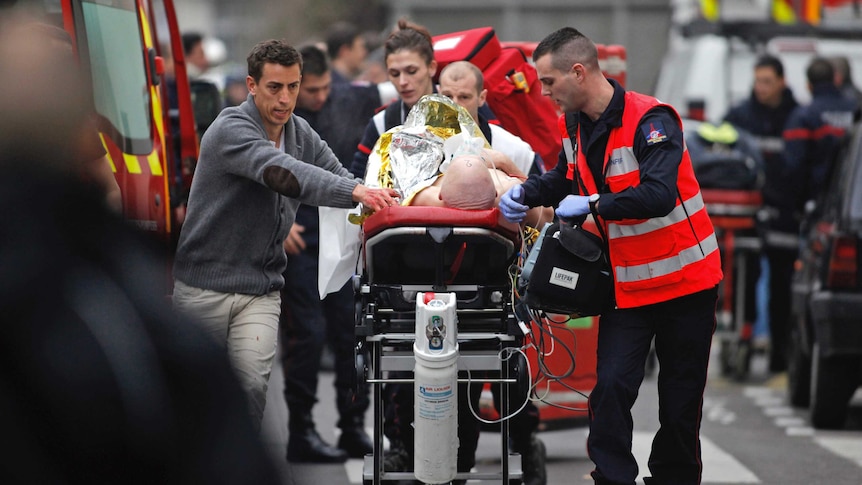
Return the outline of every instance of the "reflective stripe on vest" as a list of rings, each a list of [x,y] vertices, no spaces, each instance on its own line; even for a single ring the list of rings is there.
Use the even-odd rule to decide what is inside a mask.
[[[562,144],[562,148],[565,154],[567,162],[567,171],[566,178],[573,181],[576,157],[575,155],[576,147],[568,133],[566,125],[565,113],[558,118],[558,128],[560,132]]]
[[[622,225],[608,220],[608,230],[607,232],[609,239],[642,235],[684,221],[689,217],[702,210],[706,210],[700,191],[697,194],[678,205],[666,216],[649,219],[638,224]]]
[[[605,172],[607,178],[624,175],[628,173],[638,171],[639,165],[633,151],[633,147],[623,147],[612,150]]]
[[[714,233],[711,233],[697,244],[682,250],[676,255],[663,259],[647,263],[625,267],[621,266],[614,267],[617,281],[622,283],[640,281],[667,275],[680,271],[686,266],[701,261],[713,252],[718,250],[718,244]]]

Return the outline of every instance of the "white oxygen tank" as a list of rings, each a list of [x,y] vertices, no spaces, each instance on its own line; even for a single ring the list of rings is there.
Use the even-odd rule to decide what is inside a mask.
[[[414,447],[414,474],[416,479],[427,484],[441,484],[451,482],[457,473],[458,426],[457,363],[459,354],[457,332],[456,295],[452,293],[439,294],[418,292],[416,310],[414,386],[415,401],[414,412]]]

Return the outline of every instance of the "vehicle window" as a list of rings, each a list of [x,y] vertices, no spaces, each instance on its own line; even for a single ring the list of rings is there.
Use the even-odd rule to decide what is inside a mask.
[[[102,131],[106,133],[127,153],[143,155],[152,152],[152,143],[150,139],[151,128],[149,112],[150,97],[143,55],[145,51],[140,34],[134,0],[111,0],[85,1],[82,5],[84,24],[87,40],[87,49],[93,85],[95,109],[101,117]]]

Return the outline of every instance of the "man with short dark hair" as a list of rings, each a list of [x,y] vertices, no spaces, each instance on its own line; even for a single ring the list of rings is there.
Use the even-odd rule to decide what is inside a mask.
[[[558,218],[579,224],[591,213],[597,215],[595,222],[603,228],[614,279],[613,299],[602,312],[598,330],[596,384],[590,395],[588,453],[596,466],[591,475],[597,484],[634,484],[639,470],[631,451],[633,430],[632,409],[645,373],[645,364],[653,339],[660,368],[658,410],[660,427],[653,440],[646,483],[698,484],[702,475],[699,434],[710,349],[715,325],[716,288],[722,277],[718,244],[683,139],[682,121],[676,110],[652,97],[624,89],[614,80],[605,78],[599,66],[596,44],[575,29],[568,27],[555,31],[538,44],[533,55],[543,94],[550,97],[564,112],[566,143],[555,168],[510,189],[501,199],[500,210],[512,222],[523,220],[530,206],[555,206]]]
[[[182,41],[185,59],[189,77],[194,78],[199,77],[208,70],[210,66],[204,48],[204,40],[203,35],[197,32],[187,32],[182,34]]]
[[[362,72],[368,52],[364,37],[356,26],[348,22],[337,22],[329,27],[326,32],[325,39],[328,54],[331,60],[333,84],[351,83]]]
[[[447,65],[440,73],[439,89],[441,93],[465,108],[476,122],[493,149],[505,154],[524,175],[539,171],[539,167],[543,165],[541,157],[535,153],[530,145],[498,124],[490,123],[487,114],[491,112],[486,103],[487,90],[484,86],[484,77],[481,70],[469,61],[457,61]]]
[[[289,259],[284,275],[285,285],[282,291],[281,340],[283,348],[282,361],[285,383],[284,392],[289,411],[289,432],[287,459],[292,462],[332,463],[345,461],[348,457],[359,458],[372,451],[372,444],[364,429],[364,416],[369,404],[368,389],[354,393],[355,360],[354,355],[354,298],[352,282],[348,281],[340,290],[320,298],[316,284],[319,270],[319,216],[317,207],[303,204],[297,209],[296,220],[283,244]],[[340,161],[349,163],[363,130],[379,103],[377,89],[367,86],[333,85],[328,61],[324,52],[315,46],[309,45],[300,49],[303,58],[302,79],[294,113],[305,120],[330,146]],[[329,344],[334,354],[335,370],[336,405],[339,415],[337,425],[341,430],[337,448],[325,443],[316,430],[311,411],[315,403],[322,352],[325,344]]]
[[[857,107],[862,108],[862,91],[854,84],[849,59],[845,55],[834,56],[829,58],[830,63],[832,63],[834,70],[834,82],[840,91],[844,96],[856,101]]]
[[[348,208],[359,202],[372,211],[396,204],[396,191],[385,189],[368,189],[348,173],[325,143],[306,121],[292,114],[300,87],[302,58],[294,48],[279,40],[268,40],[255,45],[248,58],[248,99],[239,106],[224,109],[202,137],[199,159],[189,196],[187,216],[180,235],[174,266],[174,305],[199,319],[215,340],[225,347],[242,384],[249,394],[251,415],[259,427],[265,405],[267,385],[276,350],[281,290],[286,260],[283,244],[300,203]]]
[[[781,200],[790,196],[784,184],[783,173],[785,169],[783,130],[789,116],[798,105],[790,88],[786,85],[783,64],[777,57],[767,54],[757,60],[754,67],[754,84],[750,98],[733,107],[725,117],[726,121],[752,134],[762,155],[764,176],[761,191],[766,210],[761,211],[759,222],[764,236],[772,231],[767,215],[771,212],[767,208],[781,206]],[[755,285],[760,272],[753,256],[749,254],[747,269],[745,318],[751,322],[756,318]],[[784,343],[781,337],[782,331],[770,331],[770,360],[769,369],[774,372],[783,371],[786,365],[782,349]],[[778,273],[768,271],[769,289],[784,295],[780,288],[787,286],[789,275],[781,269]],[[770,306],[768,322],[771,328],[786,313],[783,308]],[[771,257],[776,254],[766,249],[763,254],[768,267],[772,265]],[[771,299],[778,306],[786,306],[784,299]],[[774,334],[778,334],[777,342],[772,341]],[[775,261],[775,265],[782,265],[782,261]]]

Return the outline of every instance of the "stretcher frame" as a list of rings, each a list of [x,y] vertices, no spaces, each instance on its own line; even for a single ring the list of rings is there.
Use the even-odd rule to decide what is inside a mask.
[[[526,375],[499,358],[499,354],[509,347],[520,347],[523,338],[511,304],[511,280],[508,276],[508,268],[520,248],[520,234],[499,226],[498,210],[469,211],[432,207],[407,207],[386,208],[366,219],[363,228],[363,271],[358,287],[356,331],[357,345],[357,377],[372,387],[374,425],[372,454],[365,457],[363,464],[363,482],[376,485],[385,480],[415,480],[412,471],[386,471],[383,465],[384,415],[382,386],[387,383],[414,383],[412,378],[398,379],[388,376],[393,371],[413,371],[414,361],[412,346],[415,339],[415,295],[419,292],[451,292],[457,295],[458,337],[460,352],[457,365],[459,371],[498,371],[500,378],[472,378],[476,385],[491,382],[501,384],[501,415],[508,416],[510,387],[521,386]],[[458,472],[455,480],[492,480],[498,484],[522,479],[520,455],[508,451],[509,431],[508,420],[500,422],[500,469],[493,472]],[[397,261],[394,269],[389,267],[394,261],[378,262],[385,255],[412,243],[421,246],[411,251],[423,253],[423,261]],[[471,255],[475,265],[497,260],[498,267],[472,275],[467,273],[481,269],[462,266]],[[411,264],[424,267],[426,275],[413,277],[409,273]],[[399,278],[410,280],[399,284]],[[459,384],[469,379],[459,378]]]
[[[747,257],[761,251],[762,243],[756,232],[756,216],[762,205],[761,192],[754,190],[702,189],[703,198],[715,230],[720,250],[722,251],[722,270],[725,275],[720,287],[720,302],[716,315],[721,367],[722,374],[731,376],[737,380],[744,380],[748,375],[752,353],[753,321],[746,321],[745,312],[748,293],[746,284],[749,268]]]

